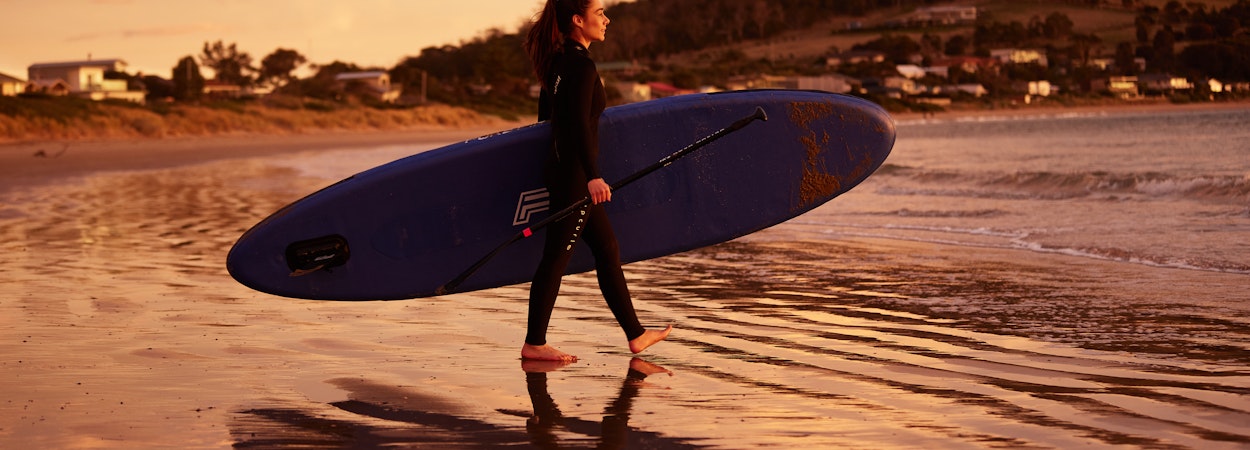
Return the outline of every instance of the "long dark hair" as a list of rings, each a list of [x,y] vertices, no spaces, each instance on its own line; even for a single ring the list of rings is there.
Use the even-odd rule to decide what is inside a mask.
[[[524,47],[531,60],[537,77],[540,83],[545,83],[550,64],[555,55],[562,51],[564,41],[572,31],[574,15],[585,15],[586,11],[590,4],[590,0],[547,0],[545,6],[528,34]]]

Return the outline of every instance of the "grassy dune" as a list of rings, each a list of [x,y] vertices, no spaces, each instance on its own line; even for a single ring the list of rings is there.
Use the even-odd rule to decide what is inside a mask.
[[[295,134],[334,131],[401,130],[429,127],[464,127],[494,123],[501,120],[462,108],[440,105],[387,109],[295,100],[234,102],[226,101],[196,105],[162,104],[143,106],[65,98],[10,98],[0,98],[0,142],[155,138],[241,134]]]

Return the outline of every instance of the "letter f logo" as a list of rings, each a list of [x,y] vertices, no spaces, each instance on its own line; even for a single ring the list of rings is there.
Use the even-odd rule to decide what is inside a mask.
[[[514,217],[513,226],[521,225],[529,222],[534,214],[548,210],[550,205],[548,189],[543,188],[534,190],[522,192],[519,197]]]

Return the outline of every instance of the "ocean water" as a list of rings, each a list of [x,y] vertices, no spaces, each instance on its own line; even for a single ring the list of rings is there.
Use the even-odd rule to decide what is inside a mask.
[[[1153,113],[1073,114],[1033,117],[989,116],[963,120],[900,123],[897,148],[886,166],[849,201],[834,206],[846,219],[799,220],[829,226],[845,234],[932,241],[973,248],[983,246],[1102,259],[1126,263],[1193,270],[1250,274],[1250,185],[1250,110]]]

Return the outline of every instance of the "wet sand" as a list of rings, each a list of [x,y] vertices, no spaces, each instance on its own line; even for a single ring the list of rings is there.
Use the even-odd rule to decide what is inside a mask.
[[[807,222],[789,223],[727,244],[627,266],[640,317],[646,325],[677,324],[673,337],[634,360],[588,274],[569,277],[553,319],[550,340],[582,360],[565,367],[522,364],[517,355],[524,332],[526,285],[412,301],[345,303],[290,300],[253,292],[229,279],[224,256],[240,233],[278,208],[328,183],[273,163],[311,151],[375,146],[422,139],[452,141],[476,135],[456,130],[445,134],[373,135],[328,142],[285,138],[100,144],[90,150],[73,144],[59,159],[12,147],[0,148],[6,185],[0,191],[0,354],[0,448],[274,448],[403,447],[814,448],[1244,448],[1250,445],[1250,308],[1244,299],[1198,300],[1186,294],[1210,286],[1244,286],[1245,275],[1179,271],[1054,255],[1028,256],[999,248],[964,255],[940,244],[861,238],[829,239]],[[811,213],[826,216],[840,199]]]
[[[388,145],[423,143],[445,143],[480,136],[521,124],[501,121],[497,124],[462,128],[432,128],[382,132],[334,132],[284,135],[223,135],[210,137],[157,139],[35,142],[20,142],[0,143],[0,192],[15,186],[53,182],[61,179],[121,170],[146,170],[176,167],[222,159],[271,156],[307,151],[349,148],[364,148]]]

